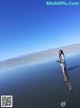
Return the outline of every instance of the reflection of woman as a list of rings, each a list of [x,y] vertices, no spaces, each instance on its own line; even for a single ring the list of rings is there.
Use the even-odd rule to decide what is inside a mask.
[[[66,68],[64,68],[63,72],[64,80],[66,84],[66,85],[68,88],[70,92],[72,90],[72,86],[70,82],[69,76],[66,70]]]

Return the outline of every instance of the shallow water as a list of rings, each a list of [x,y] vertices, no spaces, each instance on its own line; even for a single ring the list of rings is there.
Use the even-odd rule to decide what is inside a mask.
[[[73,87],[73,92],[70,94],[64,83],[63,78],[63,76],[60,64],[55,61],[57,60],[55,60],[51,62],[40,64],[32,66],[16,69],[12,71],[10,71],[0,72],[0,95],[13,95],[14,100],[13,103],[14,108],[61,108],[60,103],[65,101],[66,103],[66,107],[63,108],[80,108],[80,57],[79,55],[75,55],[71,57],[66,57],[67,70]]]

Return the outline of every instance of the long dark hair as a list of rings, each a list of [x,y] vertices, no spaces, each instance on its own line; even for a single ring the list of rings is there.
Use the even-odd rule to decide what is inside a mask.
[[[63,54],[64,56],[64,52],[61,50],[59,50],[59,55]]]

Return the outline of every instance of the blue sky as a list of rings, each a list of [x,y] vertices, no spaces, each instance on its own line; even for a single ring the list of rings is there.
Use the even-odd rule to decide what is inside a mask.
[[[46,0],[0,0],[0,61],[14,57],[31,53],[45,50],[53,48],[55,48],[68,45],[70,44],[79,43],[80,41],[80,6],[46,6]]]

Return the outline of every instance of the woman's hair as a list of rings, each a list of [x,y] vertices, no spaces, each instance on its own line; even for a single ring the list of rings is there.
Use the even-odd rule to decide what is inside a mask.
[[[59,50],[59,55],[63,54],[64,56],[64,52],[61,50]]]

